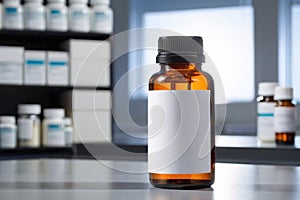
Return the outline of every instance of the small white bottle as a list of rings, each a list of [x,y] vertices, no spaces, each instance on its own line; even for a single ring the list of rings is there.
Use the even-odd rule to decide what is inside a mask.
[[[70,31],[85,32],[89,32],[90,30],[90,13],[88,5],[87,7],[88,0],[70,0],[69,13],[69,29]]]
[[[3,28],[6,29],[11,29],[20,30],[24,29],[23,18],[23,9],[21,3],[20,5],[20,0],[4,0],[3,7]]]
[[[91,31],[94,32],[100,33],[111,34],[113,30],[113,10],[109,7],[110,1],[111,0],[91,0],[92,10]]]
[[[22,147],[40,147],[41,132],[40,121],[39,115],[41,114],[41,106],[38,104],[21,104],[19,105],[18,106],[18,116],[19,114],[18,121],[18,132],[19,146]]]
[[[274,99],[275,89],[277,85],[278,87],[278,83],[272,82],[260,82],[258,88],[258,93],[259,97],[257,99],[258,103],[257,104],[257,136],[260,141],[265,142],[275,142],[275,137],[273,121],[274,121],[274,110],[276,103]]]
[[[0,119],[0,148],[16,148],[17,144],[16,123],[16,120],[14,116],[1,116]]]
[[[66,118],[64,119],[65,125],[65,140],[66,146],[72,146],[73,142],[73,133],[72,122],[71,118]]]
[[[43,121],[43,146],[48,147],[61,147],[65,146],[65,125],[64,118],[65,112],[64,114],[64,109],[44,109],[44,117],[45,117]]]
[[[24,9],[24,29],[33,30],[45,30],[46,28],[46,21],[45,8],[42,3],[44,1],[42,0],[25,0]]]
[[[46,15],[46,20],[47,30],[58,31],[67,31],[68,29],[68,18],[67,13],[68,15],[68,9],[65,4],[66,2],[66,0],[48,0]]]

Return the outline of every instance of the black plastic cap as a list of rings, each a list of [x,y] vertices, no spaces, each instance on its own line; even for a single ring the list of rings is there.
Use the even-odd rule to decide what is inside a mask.
[[[203,63],[205,62],[205,58],[203,52],[203,42],[202,37],[196,36],[163,36],[165,37],[160,37],[158,41],[158,54],[156,58],[156,62],[159,63],[165,64],[172,63],[182,63],[180,62],[189,63]]]

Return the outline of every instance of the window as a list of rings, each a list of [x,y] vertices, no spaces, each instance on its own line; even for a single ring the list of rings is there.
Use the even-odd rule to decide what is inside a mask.
[[[278,35],[279,1],[273,3],[257,0],[211,0],[207,1],[191,0],[186,1],[178,0],[167,1],[155,0],[126,0],[131,3],[127,11],[125,4],[116,3],[114,9],[118,14],[115,18],[117,33],[133,28],[140,28],[147,27],[167,29],[186,35],[201,35],[204,39],[204,48],[217,67],[224,84],[227,103],[226,121],[224,133],[242,135],[247,134],[256,135],[256,104],[255,99],[258,83],[265,81],[277,81],[282,69],[276,69],[278,62]],[[115,64],[113,79],[115,83],[125,75],[129,75],[122,94],[130,98],[130,116],[123,120],[121,125],[113,123],[113,141],[117,144],[147,144],[146,138],[134,137],[137,135],[146,136],[148,131],[137,129],[127,122],[129,118],[140,126],[147,126],[147,90],[149,78],[153,73],[159,70],[159,66],[154,67],[157,48],[132,51]],[[158,39],[148,40],[148,34],[139,33],[128,36],[130,46],[134,47],[149,41],[154,42]],[[123,106],[127,102],[121,98],[117,98],[114,103]],[[137,134],[133,136],[124,132],[123,127]],[[290,0],[286,7],[290,8]],[[153,34],[156,38],[159,34]],[[288,1],[279,0],[284,3]]]
[[[292,42],[291,43],[292,52],[291,53],[291,74],[292,86],[294,89],[295,100],[300,101],[300,81],[299,77],[300,73],[300,58],[299,54],[300,50],[300,22],[299,24],[300,18],[300,4],[293,4],[291,8],[292,21],[291,28],[292,28],[291,35]]]
[[[167,29],[178,32],[184,35],[199,35],[203,37],[204,41],[204,48],[206,52],[211,58],[215,64],[218,70],[223,82],[227,102],[243,102],[252,101],[254,97],[254,43],[253,10],[252,6],[235,6],[231,7],[210,8],[200,9],[194,9],[170,11],[146,12],[143,14],[142,27],[157,28]],[[153,50],[146,50],[142,52],[141,65],[148,65],[154,63],[157,52]],[[145,70],[141,70],[140,75],[141,83],[148,79],[158,68],[153,68]],[[141,92],[146,96],[147,87],[139,92]]]

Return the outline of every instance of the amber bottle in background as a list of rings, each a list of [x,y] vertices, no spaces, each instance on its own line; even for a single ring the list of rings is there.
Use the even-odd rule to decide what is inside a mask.
[[[295,106],[292,102],[293,96],[293,89],[288,87],[277,87],[276,86],[274,99],[277,101],[274,112],[274,128],[276,136],[276,144],[283,145],[293,145],[295,141],[296,127],[296,108]]]
[[[155,186],[162,188],[185,189],[210,187],[214,183],[215,157],[215,132],[214,107],[214,88],[212,78],[206,73],[201,70],[202,63],[204,63],[203,46],[202,37],[170,36],[159,38],[157,63],[160,63],[161,70],[152,76],[149,83],[148,110],[148,130],[149,134],[148,145],[148,158],[150,182]],[[151,116],[151,109],[156,106],[162,107],[165,113],[155,116]],[[186,139],[192,136],[196,130],[196,134],[192,144],[183,148]],[[152,127],[153,124],[161,122],[161,116],[166,116],[166,120],[163,128],[159,127]],[[199,159],[199,151],[203,144],[208,152]],[[169,158],[181,150],[181,148],[186,149],[176,159]],[[193,128],[195,122],[200,121],[199,127]],[[180,106],[181,112],[175,112]],[[151,134],[154,135],[152,139]]]

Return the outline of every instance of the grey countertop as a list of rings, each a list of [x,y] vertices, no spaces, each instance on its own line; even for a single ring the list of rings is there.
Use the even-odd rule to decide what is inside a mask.
[[[6,200],[19,199],[25,200],[46,199],[64,200],[71,199],[94,199],[101,200],[105,199],[152,200],[195,199],[208,200],[233,200],[237,199],[250,200],[256,200],[260,199],[269,200],[296,200],[300,200],[300,167],[286,166],[231,164],[216,163],[216,181],[212,188],[201,190],[169,190],[153,188],[148,182],[147,163],[143,161],[107,161],[85,160],[42,159],[37,160],[18,160],[0,161],[0,199]]]

